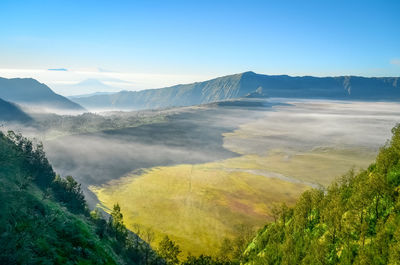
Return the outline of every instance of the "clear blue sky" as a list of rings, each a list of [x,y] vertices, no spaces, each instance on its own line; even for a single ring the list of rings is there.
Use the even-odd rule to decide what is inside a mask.
[[[0,68],[16,69],[79,68],[103,68],[118,72],[131,72],[212,76],[250,70],[264,74],[321,75],[331,75],[350,74],[372,76],[400,76],[400,1],[367,1],[329,1],[325,0],[311,1],[253,1],[249,0],[237,1],[167,1],[82,1],[42,1],[0,0]]]

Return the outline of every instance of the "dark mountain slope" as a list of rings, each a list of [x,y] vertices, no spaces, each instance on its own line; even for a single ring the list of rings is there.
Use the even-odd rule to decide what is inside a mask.
[[[400,85],[399,78],[370,78],[350,76],[334,77],[323,77],[323,78],[307,76],[301,77],[293,77],[285,75],[278,75],[274,76],[257,74],[253,72],[245,72],[245,73],[226,76],[206,81],[183,85],[179,85],[158,89],[152,89],[135,92],[133,91],[123,91],[109,95],[99,95],[83,98],[74,99],[75,101],[84,106],[90,108],[119,108],[136,109],[157,108],[194,105],[226,100],[259,94],[262,96],[294,98],[344,99],[355,100],[400,100]]]
[[[400,81],[398,77],[366,78],[367,77],[350,76],[328,77],[314,77],[310,76],[294,77],[283,75],[273,76],[256,74],[252,72],[247,72],[242,75],[241,84],[241,90],[245,90],[249,89],[252,91],[256,88],[261,87],[266,94],[271,97],[304,98],[339,99],[368,100],[400,100]]]
[[[38,82],[37,80],[29,78],[14,78],[12,79],[0,78],[0,98],[13,102],[24,105],[39,107],[44,108],[64,110],[79,111],[85,110],[79,104],[75,103],[64,97],[53,92],[49,87],[44,84]]]
[[[32,121],[32,118],[21,110],[19,107],[12,103],[7,101],[3,100],[0,98],[0,121],[15,122],[19,122],[24,123]]]

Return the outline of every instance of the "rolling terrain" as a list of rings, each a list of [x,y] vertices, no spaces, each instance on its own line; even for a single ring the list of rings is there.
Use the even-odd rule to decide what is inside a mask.
[[[268,97],[291,98],[343,100],[365,100],[374,101],[378,100],[395,101],[400,99],[400,83],[398,77],[369,78],[354,76],[322,77],[315,77],[309,76],[295,77],[284,75],[264,75],[251,72],[225,76],[206,81],[163,88],[138,91],[123,91],[108,95],[97,95],[73,99],[78,103],[89,109],[150,109],[183,106],[189,106],[245,97]]]

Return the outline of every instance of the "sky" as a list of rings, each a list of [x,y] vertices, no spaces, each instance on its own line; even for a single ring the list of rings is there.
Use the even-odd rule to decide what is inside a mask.
[[[31,77],[47,84],[57,92],[66,95],[89,93],[95,90],[138,90],[206,80],[219,76],[249,71],[265,74],[310,75],[319,76],[357,75],[368,76],[400,76],[400,0],[359,1],[351,0],[310,0],[276,1],[238,0],[134,1],[103,0],[90,1],[60,0],[56,1],[0,0],[0,77]],[[97,89],[69,87],[87,79],[96,79],[108,85]]]

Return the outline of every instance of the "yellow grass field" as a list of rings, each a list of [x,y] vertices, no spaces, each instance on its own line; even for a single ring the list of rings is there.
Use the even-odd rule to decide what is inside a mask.
[[[256,228],[265,224],[271,217],[271,208],[275,205],[284,202],[290,205],[294,203],[300,194],[309,187],[296,181],[312,182],[323,176],[321,185],[328,183],[336,176],[344,173],[353,165],[357,164],[361,166],[369,161],[368,156],[364,159],[356,156],[351,152],[321,149],[308,153],[295,155],[289,158],[281,152],[276,152],[269,156],[263,157],[255,155],[248,155],[215,162],[197,165],[182,165],[153,168],[140,175],[133,174],[99,187],[90,187],[104,206],[109,209],[118,202],[121,206],[127,228],[134,230],[137,223],[144,228],[152,228],[155,233],[156,238],[153,244],[154,248],[164,235],[168,235],[179,244],[184,251],[183,255],[190,253],[196,255],[204,253],[217,254],[223,238],[235,237],[235,228],[239,223]],[[280,179],[279,173],[291,177],[287,179]]]
[[[134,224],[139,224],[144,227],[151,227],[156,234],[155,247],[164,235],[168,235],[179,244],[184,251],[184,255],[190,252],[196,255],[204,253],[216,254],[224,237],[232,237],[235,233],[235,226],[241,224],[258,227],[269,221],[271,208],[274,204],[285,202],[292,205],[300,193],[305,190],[307,186],[288,182],[273,178],[235,171],[225,171],[214,167],[218,163],[199,165],[182,165],[167,167],[154,168],[139,176],[128,176],[118,181],[113,181],[104,187],[91,187],[92,191],[96,194],[103,205],[110,208],[118,201],[124,215],[124,220],[128,228],[134,229]]]

